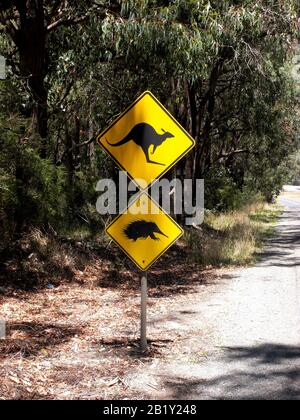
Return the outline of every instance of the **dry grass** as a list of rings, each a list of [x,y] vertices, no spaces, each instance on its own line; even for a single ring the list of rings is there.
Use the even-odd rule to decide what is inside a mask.
[[[207,213],[204,226],[200,231],[193,230],[188,232],[186,236],[189,245],[192,251],[192,258],[198,262],[206,266],[229,265],[245,265],[254,262],[257,257],[257,253],[261,248],[265,240],[274,230],[274,226],[281,211],[278,206],[258,202],[247,206],[240,210],[221,214]]]

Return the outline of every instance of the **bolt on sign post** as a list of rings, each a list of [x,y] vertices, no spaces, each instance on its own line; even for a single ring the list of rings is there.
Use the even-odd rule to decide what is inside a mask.
[[[153,95],[148,91],[143,94],[105,130],[98,136],[97,142],[114,160],[121,169],[125,171],[140,190],[140,195],[107,227],[106,232],[134,263],[144,272],[183,235],[183,229],[146,193],[150,186],[161,177],[193,148],[195,144],[194,140]],[[141,278],[141,346],[142,350],[147,350],[146,324],[147,272]]]

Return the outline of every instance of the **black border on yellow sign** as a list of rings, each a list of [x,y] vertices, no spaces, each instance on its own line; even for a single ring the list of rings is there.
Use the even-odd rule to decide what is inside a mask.
[[[190,135],[177,121],[171,114],[158,100],[150,91],[146,91],[141,95],[115,120],[103,131],[97,136],[97,142],[111,157],[119,167],[121,169],[126,172],[129,177],[140,190],[144,192],[146,191],[166,173],[180,160],[195,146],[195,141]],[[150,95],[151,97],[159,106],[172,120],[186,136],[190,139],[192,143],[190,147],[185,151],[171,164],[160,174],[159,178],[152,180],[152,182],[148,184],[146,188],[143,189],[127,171],[110,152],[106,146],[100,142],[100,139],[105,136],[106,133],[127,113],[146,95]]]
[[[126,209],[121,212],[105,229],[105,232],[113,241],[133,262],[141,271],[146,271],[172,246],[175,242],[181,238],[184,233],[184,231],[180,225],[168,214],[165,211],[146,191],[141,191],[137,198],[132,203],[128,205]],[[151,202],[152,201],[160,210],[160,211],[164,213],[166,217],[167,217],[178,227],[181,232],[167,247],[163,249],[159,255],[150,263],[149,263],[147,267],[144,268],[140,266],[126,250],[120,245],[116,239],[111,236],[108,232],[108,229],[127,211],[129,207],[135,203],[136,201],[140,199],[143,194],[145,194]]]

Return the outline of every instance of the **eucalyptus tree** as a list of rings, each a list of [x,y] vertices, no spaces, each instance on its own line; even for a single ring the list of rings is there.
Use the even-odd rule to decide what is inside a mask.
[[[122,8],[118,15],[110,14],[98,26],[99,34],[113,60],[125,64],[131,74],[141,74],[141,82],[146,74],[155,76],[149,84],[172,109],[176,116],[192,134],[198,144],[183,170],[187,176],[207,178],[229,176],[240,190],[249,180],[259,188],[261,179],[270,172],[270,168],[278,167],[298,146],[296,114],[292,79],[290,75],[290,61],[294,52],[295,40],[298,35],[299,2],[295,0],[279,2],[261,0],[251,1],[246,0],[210,1],[206,0],[170,1],[130,1],[122,1]],[[259,175],[255,176],[254,169],[260,165]],[[158,80],[160,87],[154,86]]]
[[[51,0],[2,0],[0,7],[0,34],[4,35],[5,53],[8,62],[13,68],[14,74],[18,75],[24,87],[29,93],[32,105],[33,130],[39,134],[43,142],[41,150],[42,156],[46,156],[46,141],[48,134],[48,96],[49,86],[47,78],[51,64],[51,53],[56,47],[53,42],[52,34],[63,28],[88,24],[89,18],[92,13],[105,16],[107,5],[113,10],[119,7],[118,2],[98,2],[90,0],[85,1]]]
[[[0,44],[24,98],[26,114],[33,116],[31,129],[43,139],[41,150],[42,157],[46,155],[56,164],[64,163],[68,169],[69,185],[73,184],[74,174],[84,169],[77,184],[89,176],[89,165],[93,166],[93,173],[113,173],[113,165],[99,151],[95,154],[93,143],[95,134],[103,128],[145,89],[150,89],[161,99],[196,140],[196,149],[177,168],[182,176],[205,177],[207,186],[213,191],[223,181],[223,189],[242,190],[247,186],[255,190],[277,189],[282,179],[274,173],[282,164],[286,173],[289,155],[297,148],[297,113],[289,65],[298,31],[299,4],[297,0],[278,1],[268,0],[209,0],[116,0],[112,1],[92,0],[74,2],[63,0],[3,0],[0,11]],[[220,196],[216,194],[210,205],[219,207]]]

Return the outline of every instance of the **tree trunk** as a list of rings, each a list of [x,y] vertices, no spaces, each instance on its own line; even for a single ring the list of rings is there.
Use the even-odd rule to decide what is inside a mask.
[[[45,83],[45,78],[47,74],[48,66],[47,31],[43,6],[43,0],[18,0],[15,3],[20,15],[20,26],[16,35],[16,43],[20,56],[20,66],[21,74],[27,82],[32,97],[33,105],[32,115],[33,115],[33,130],[40,135],[42,142],[40,153],[44,159],[48,153],[46,149],[48,132],[48,115],[47,100],[48,92]]]
[[[72,209],[73,207],[74,193],[74,179],[75,165],[72,147],[73,147],[73,140],[68,128],[68,123],[66,123],[65,138],[66,155],[66,159],[65,164],[67,172],[67,177],[69,200],[69,204]]]

